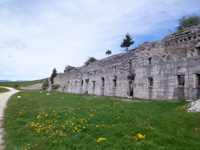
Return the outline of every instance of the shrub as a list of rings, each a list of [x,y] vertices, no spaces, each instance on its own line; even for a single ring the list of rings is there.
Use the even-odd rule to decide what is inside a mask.
[[[180,19],[179,20],[179,26],[176,27],[177,31],[180,31],[186,28],[199,25],[200,23],[200,17],[196,15],[191,15],[189,16],[184,16]]]
[[[46,90],[49,86],[49,84],[48,80],[46,80],[43,82],[42,89]]]
[[[87,66],[92,63],[96,61],[97,61],[97,59],[93,57],[89,57],[87,61],[85,63],[86,67]]]
[[[58,84],[56,84],[52,86],[52,89],[57,89],[61,86]]]
[[[16,84],[15,83],[14,88],[17,88],[18,86],[18,84]]]

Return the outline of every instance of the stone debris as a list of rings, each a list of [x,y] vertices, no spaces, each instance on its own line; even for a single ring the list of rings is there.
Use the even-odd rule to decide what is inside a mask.
[[[121,99],[124,101],[131,102],[133,100],[129,99]]]
[[[127,96],[128,99],[134,98],[131,96]]]
[[[197,100],[193,102],[190,103],[188,107],[188,112],[200,112],[200,99],[198,100]]]
[[[21,96],[17,96],[17,98],[21,98]]]
[[[48,92],[47,95],[50,95]]]
[[[195,100],[186,100],[186,102],[193,102]]]

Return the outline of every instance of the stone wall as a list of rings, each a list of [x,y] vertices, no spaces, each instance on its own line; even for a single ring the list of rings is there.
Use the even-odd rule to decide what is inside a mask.
[[[43,82],[39,83],[38,83],[26,86],[22,87],[20,87],[20,89],[31,90],[43,89],[42,88]]]
[[[62,91],[70,93],[86,93],[94,95],[123,97],[132,96],[137,98],[150,99],[195,99],[200,98],[200,74],[200,27],[198,27],[179,33],[165,37],[163,40],[150,43],[146,43],[130,51],[109,57],[93,63],[88,66],[81,67],[66,73],[58,74],[54,80],[54,83],[60,85]]]

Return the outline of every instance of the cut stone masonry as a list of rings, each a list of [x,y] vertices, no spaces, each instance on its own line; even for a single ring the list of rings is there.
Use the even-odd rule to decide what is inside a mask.
[[[146,43],[125,53],[117,54],[93,63],[87,66],[77,68],[68,72],[58,74],[54,79],[54,84],[59,84],[62,91],[70,93],[87,93],[92,95],[124,97],[131,96],[136,98],[165,100],[170,99],[196,99],[200,98],[200,26],[186,31],[165,37],[163,40],[150,43]]]

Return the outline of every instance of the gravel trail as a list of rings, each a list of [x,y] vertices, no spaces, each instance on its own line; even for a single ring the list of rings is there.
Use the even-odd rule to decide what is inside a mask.
[[[18,90],[12,89],[14,88],[0,86],[1,87],[6,88],[10,90],[9,92],[1,93],[0,94],[0,150],[4,149],[3,148],[3,142],[2,138],[3,136],[3,132],[2,123],[4,115],[4,110],[6,106],[8,99],[13,95],[18,92],[20,91]]]

